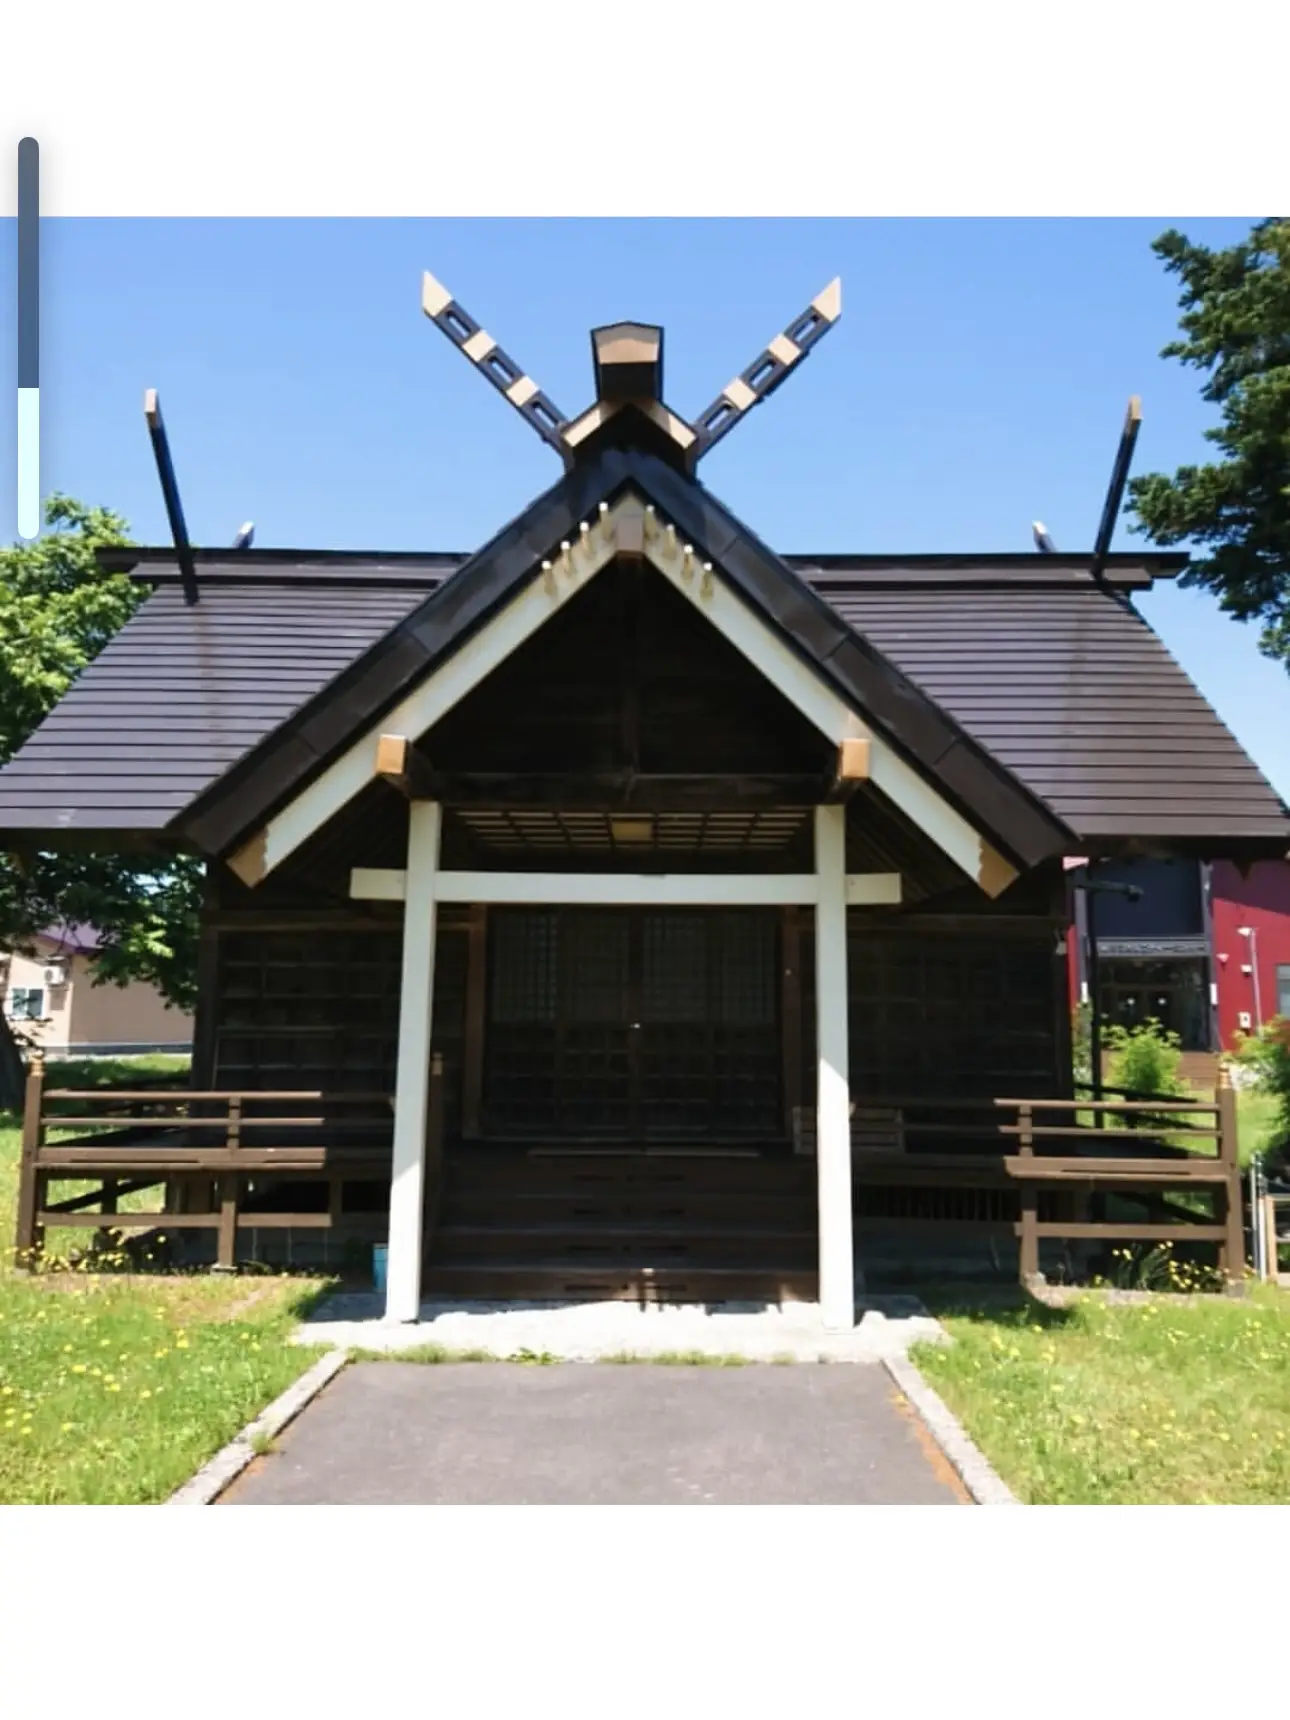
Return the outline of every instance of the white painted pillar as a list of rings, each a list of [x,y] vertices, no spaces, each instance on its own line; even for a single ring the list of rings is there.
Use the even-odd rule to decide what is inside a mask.
[[[437,883],[442,809],[435,801],[410,802],[393,1143],[393,1156],[388,1239],[386,1320],[416,1321],[421,1299],[421,1261],[436,932]]]
[[[855,1324],[855,1305],[851,1177],[851,1138],[848,1051],[848,971],[846,913],[845,805],[819,805],[815,813],[815,853],[818,895],[815,913],[816,1018],[817,1022],[817,1151],[820,1306],[826,1330],[850,1330]]]

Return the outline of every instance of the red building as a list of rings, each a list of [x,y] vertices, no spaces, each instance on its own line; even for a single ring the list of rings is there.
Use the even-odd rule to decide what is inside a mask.
[[[1087,1000],[1095,977],[1103,1022],[1132,1027],[1152,1018],[1179,1035],[1184,1051],[1195,1053],[1234,1049],[1238,1033],[1253,1031],[1276,1015],[1290,1020],[1290,859],[1256,861],[1243,872],[1234,863],[1144,859],[1097,863],[1071,871],[1071,934],[1068,943],[1072,1006]]]
[[[1217,1027],[1221,1047],[1232,1048],[1238,1031],[1251,1031],[1276,1015],[1290,1020],[1290,860],[1256,862],[1245,875],[1231,862],[1216,862],[1211,868],[1212,953],[1217,995]]]

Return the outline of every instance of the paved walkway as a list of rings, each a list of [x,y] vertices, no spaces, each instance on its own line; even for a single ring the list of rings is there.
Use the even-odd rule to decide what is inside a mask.
[[[281,1436],[279,1451],[254,1463],[224,1498],[229,1504],[866,1504],[959,1504],[968,1498],[953,1471],[881,1367],[771,1366],[428,1364],[376,1362],[347,1367]]]
[[[369,1292],[351,1292],[330,1297],[298,1331],[299,1342],[388,1352],[430,1344],[452,1351],[484,1352],[504,1360],[522,1352],[573,1361],[629,1356],[734,1355],[748,1360],[874,1362],[904,1354],[916,1340],[943,1341],[944,1331],[915,1297],[870,1298],[859,1310],[855,1329],[838,1335],[824,1332],[817,1304],[791,1302],[782,1304],[640,1305],[625,1301],[554,1303],[427,1303],[417,1324],[385,1323],[382,1299]]]

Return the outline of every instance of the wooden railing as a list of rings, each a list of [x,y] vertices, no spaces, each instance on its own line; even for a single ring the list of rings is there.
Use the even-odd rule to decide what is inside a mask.
[[[1016,1238],[1022,1283],[1039,1277],[1041,1241],[1200,1243],[1215,1246],[1220,1270],[1233,1285],[1244,1278],[1243,1185],[1239,1165],[1235,1095],[1229,1085],[1220,1085],[1215,1101],[1146,1095],[1097,1099],[903,1097],[857,1102],[852,1119],[852,1176],[858,1228],[873,1232],[903,1227],[929,1231],[951,1227]],[[1135,1218],[1101,1212],[1113,1195],[1118,1203],[1147,1208]],[[807,1126],[799,1146],[813,1151],[814,1130]],[[1198,1213],[1176,1202],[1179,1197],[1209,1210]]]
[[[344,1182],[390,1180],[392,1105],[390,1094],[304,1090],[83,1089],[47,1089],[42,1056],[35,1054],[28,1069],[23,1116],[15,1245],[16,1264],[29,1265],[41,1255],[47,1227],[84,1227],[100,1231],[215,1229],[216,1262],[223,1269],[235,1267],[239,1229],[332,1228],[341,1216]],[[268,1177],[326,1183],[328,1194],[326,1210],[288,1211],[246,1210],[245,1201],[251,1179]],[[442,1172],[444,1111],[442,1057],[432,1056],[427,1134],[427,1217],[437,1213]],[[161,1209],[121,1211],[121,1197],[159,1187],[165,1192]],[[51,1203],[47,1195],[52,1181],[89,1181],[96,1186]],[[72,1139],[51,1140],[51,1132],[79,1131]]]
[[[1023,1283],[1037,1280],[1044,1240],[1214,1243],[1221,1270],[1232,1283],[1244,1277],[1244,1249],[1235,1093],[1221,1083],[1215,1101],[1162,1098],[907,1098],[859,1101],[853,1125],[853,1186],[872,1206],[868,1229],[907,1223],[931,1228],[958,1221],[940,1210],[960,1203],[965,1226],[1015,1235]],[[16,1249],[20,1264],[38,1257],[48,1226],[83,1226],[98,1230],[213,1229],[217,1264],[233,1267],[244,1228],[332,1229],[342,1217],[346,1181],[389,1182],[393,1104],[389,1094],[310,1091],[45,1089],[43,1063],[35,1056],[29,1070],[23,1122]],[[427,1122],[425,1234],[428,1244],[437,1228],[444,1178],[444,1090],[442,1057],[432,1056]],[[270,1211],[246,1201],[254,1179],[269,1176],[281,1183],[325,1183],[326,1210]],[[1116,1192],[1146,1205],[1148,1216],[1136,1222],[1090,1210]],[[164,1206],[152,1211],[121,1210],[121,1200],[160,1185]],[[87,1181],[95,1186],[50,1203],[50,1181]],[[1168,1202],[1177,1193],[1201,1197],[1211,1211],[1198,1214]],[[910,1199],[931,1201],[939,1215],[882,1216],[904,1211]],[[92,1131],[72,1139],[50,1139],[53,1131]]]
[[[1231,1286],[1244,1280],[1245,1257],[1236,1097],[1222,1071],[1215,1102],[1168,1097],[1102,1100],[999,1099],[995,1104],[1015,1117],[999,1130],[1016,1142],[1016,1152],[1004,1158],[1005,1171],[1020,1184],[1019,1267],[1022,1284],[1036,1283],[1040,1275],[1039,1246],[1042,1239],[1169,1243],[1204,1242],[1217,1244],[1219,1268]],[[1168,1209],[1167,1193],[1198,1192],[1210,1198],[1210,1220],[1188,1218],[1173,1207],[1174,1218],[1140,1223],[1116,1218],[1039,1217],[1040,1192],[1060,1189],[1154,1196]],[[1080,1113],[1092,1115],[1091,1123],[1080,1123]]]

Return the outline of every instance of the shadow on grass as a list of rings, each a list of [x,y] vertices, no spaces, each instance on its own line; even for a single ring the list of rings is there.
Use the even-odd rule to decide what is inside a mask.
[[[1071,1324],[1077,1315],[1071,1306],[1055,1307],[1016,1286],[996,1288],[928,1285],[921,1291],[921,1299],[929,1314],[939,1319],[955,1318],[1008,1331],[1022,1327],[1038,1327],[1045,1330],[1061,1329]]]

